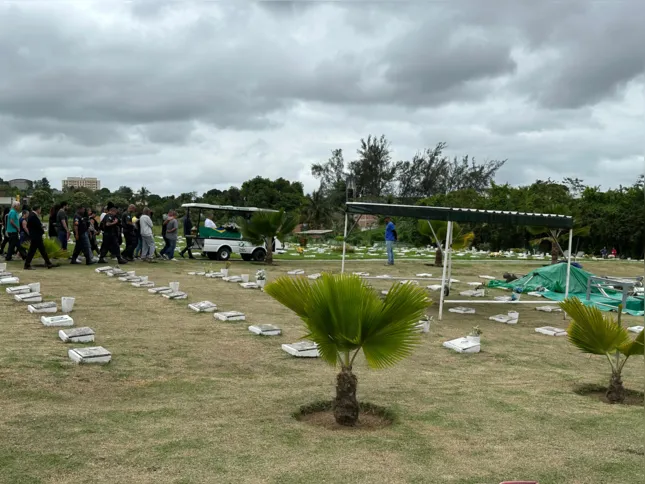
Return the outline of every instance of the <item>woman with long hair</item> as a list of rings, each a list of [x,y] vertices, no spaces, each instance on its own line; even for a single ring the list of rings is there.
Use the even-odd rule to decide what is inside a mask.
[[[52,206],[49,212],[48,225],[48,236],[53,239],[57,239],[58,232],[56,226],[56,215],[60,207],[57,203],[56,205]]]

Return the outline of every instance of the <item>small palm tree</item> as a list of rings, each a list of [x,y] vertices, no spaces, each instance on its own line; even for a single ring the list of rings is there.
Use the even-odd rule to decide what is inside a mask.
[[[557,264],[560,254],[565,255],[561,245],[568,241],[569,232],[562,229],[553,229],[546,227],[534,226],[530,226],[526,228],[530,235],[541,236],[530,241],[531,245],[537,245],[545,241],[551,242],[551,264]],[[585,226],[581,227],[575,227],[573,230],[573,237],[587,237],[590,233],[590,226]],[[543,235],[548,234],[547,237]]]
[[[58,242],[52,239],[44,238],[43,241],[44,247],[49,259],[51,260],[56,259],[65,259],[69,258],[69,251],[62,249]],[[25,250],[29,250],[30,243],[28,241],[22,245]],[[40,253],[36,252],[36,257],[40,257]]]
[[[353,364],[358,354],[362,351],[369,367],[382,368],[391,366],[409,355],[420,341],[420,334],[414,329],[429,304],[426,294],[420,287],[409,284],[395,284],[389,291],[384,300],[358,276],[343,274],[325,274],[312,285],[307,279],[283,277],[265,287],[265,291],[276,300],[296,313],[304,322],[307,332],[306,337],[317,344],[322,360],[333,366],[339,365],[341,370],[337,376],[336,397],[333,405],[335,419],[340,425],[353,426],[359,417],[359,404],[356,398],[357,378],[352,372]]]
[[[266,264],[273,264],[273,243],[275,238],[282,240],[294,230],[298,222],[297,218],[291,214],[285,213],[283,209],[276,212],[256,212],[249,220],[245,219],[241,219],[241,228],[243,237],[256,244],[264,244],[266,247]]]
[[[435,259],[435,266],[441,267],[443,263],[443,256],[441,246],[445,241],[447,237],[447,229],[448,223],[445,221],[437,221],[419,220],[417,227],[420,234],[428,238],[437,245],[437,249]],[[453,235],[452,248],[457,250],[471,246],[474,239],[474,233],[465,231],[459,224],[453,222]]]
[[[631,339],[625,328],[621,326],[620,317],[622,310],[622,305],[618,309],[618,321],[616,322],[609,316],[604,316],[598,308],[591,306],[585,306],[578,298],[570,298],[560,303],[561,308],[573,319],[568,328],[569,341],[584,353],[600,355],[605,355],[610,363],[612,372],[606,396],[610,403],[622,403],[625,398],[625,389],[623,385],[621,374],[624,366],[630,356],[643,355],[644,334],[642,330],[635,340]]]

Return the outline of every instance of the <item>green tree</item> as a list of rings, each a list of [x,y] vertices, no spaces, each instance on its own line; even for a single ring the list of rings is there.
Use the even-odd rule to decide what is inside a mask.
[[[437,247],[435,258],[435,266],[441,267],[443,263],[443,255],[441,247],[445,247],[445,243],[448,233],[448,222],[444,221],[438,221],[418,220],[417,229],[422,235],[430,239]],[[457,223],[453,223],[453,238],[451,246],[454,250],[459,250],[470,246],[475,236],[473,232],[467,231]]]
[[[573,319],[567,330],[570,342],[584,353],[605,356],[611,367],[611,375],[606,394],[609,403],[623,403],[625,398],[625,390],[622,380],[622,371],[627,361],[631,356],[644,355],[644,331],[640,332],[635,340],[631,339],[627,331],[621,324],[622,306],[618,310],[618,321],[616,322],[609,316],[604,316],[598,308],[591,306],[585,306],[578,298],[571,298],[560,303],[561,308]]]
[[[355,178],[357,195],[361,197],[378,198],[390,192],[390,187],[396,173],[396,165],[392,164],[391,159],[390,143],[382,134],[380,138],[370,135],[365,139],[361,139],[360,143],[360,147],[357,151],[359,159],[350,163],[350,172]]]
[[[241,220],[241,226],[243,237],[258,245],[265,244],[267,254],[266,259],[267,264],[273,264],[273,244],[275,237],[282,241],[294,230],[298,223],[298,219],[293,215],[280,210],[276,212],[255,212],[251,218]]]
[[[138,202],[142,204],[142,205],[146,205],[148,201],[148,199],[151,194],[151,192],[144,186],[142,186],[137,193],[136,197]]]
[[[113,193],[114,197],[118,197],[126,200],[129,205],[134,198],[134,193],[133,191],[130,187],[126,186],[121,186]]]
[[[78,191],[69,198],[68,202],[72,210],[75,211],[80,207],[89,208],[95,208],[96,203],[94,198],[90,197],[85,193],[81,191]]]
[[[49,180],[45,177],[44,177],[40,180],[36,180],[33,184],[34,191],[41,190],[45,191],[51,194],[52,191]]]
[[[430,303],[423,289],[410,284],[394,284],[384,300],[358,276],[343,274],[325,274],[312,285],[306,278],[282,277],[266,286],[265,291],[276,300],[296,313],[303,320],[307,333],[305,337],[317,344],[322,359],[331,366],[340,365],[340,372],[337,376],[336,395],[333,406],[335,419],[340,425],[351,426],[357,422],[359,414],[359,404],[356,397],[357,387],[357,378],[352,370],[356,358],[362,350],[369,368],[382,368],[391,366],[410,355],[421,339],[415,327]]]
[[[303,223],[307,223],[310,230],[311,229],[327,229],[331,224],[332,211],[327,201],[320,190],[314,190],[311,194],[306,196],[301,219]]]
[[[47,214],[52,206],[54,202],[53,198],[50,192],[43,189],[36,189],[32,194],[30,198],[30,206],[40,206],[42,209],[42,213]]]
[[[240,190],[240,194],[244,202],[244,206],[275,209],[283,209],[287,211],[293,211],[299,209],[304,200],[303,185],[299,182],[291,182],[283,178],[279,178],[273,181],[259,176],[244,182]]]

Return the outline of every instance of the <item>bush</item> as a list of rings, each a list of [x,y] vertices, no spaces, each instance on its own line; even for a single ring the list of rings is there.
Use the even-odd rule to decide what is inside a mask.
[[[332,252],[340,253],[342,254],[343,249],[342,245],[338,246],[334,246],[331,248]],[[346,253],[354,253],[355,251],[355,247],[348,245],[346,247]]]

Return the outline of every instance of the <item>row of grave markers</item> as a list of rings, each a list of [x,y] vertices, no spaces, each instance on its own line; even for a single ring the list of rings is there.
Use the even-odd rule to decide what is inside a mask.
[[[61,305],[62,315],[46,316],[46,314],[57,314],[59,305],[54,301],[43,302],[43,297],[41,293],[41,284],[38,282],[21,285],[18,277],[6,272],[6,266],[1,266],[0,285],[7,285],[6,293],[14,298],[15,302],[27,303],[27,310],[33,314],[42,314],[40,321],[45,327],[63,327],[71,329],[60,329],[58,335],[64,343],[85,343],[94,341],[95,334],[94,330],[88,327],[71,328],[74,324],[74,320],[69,316],[73,309],[76,298],[70,297],[61,297]],[[111,359],[111,353],[99,345],[98,347],[86,347],[72,348],[68,350],[68,358],[77,363],[108,363]]]

